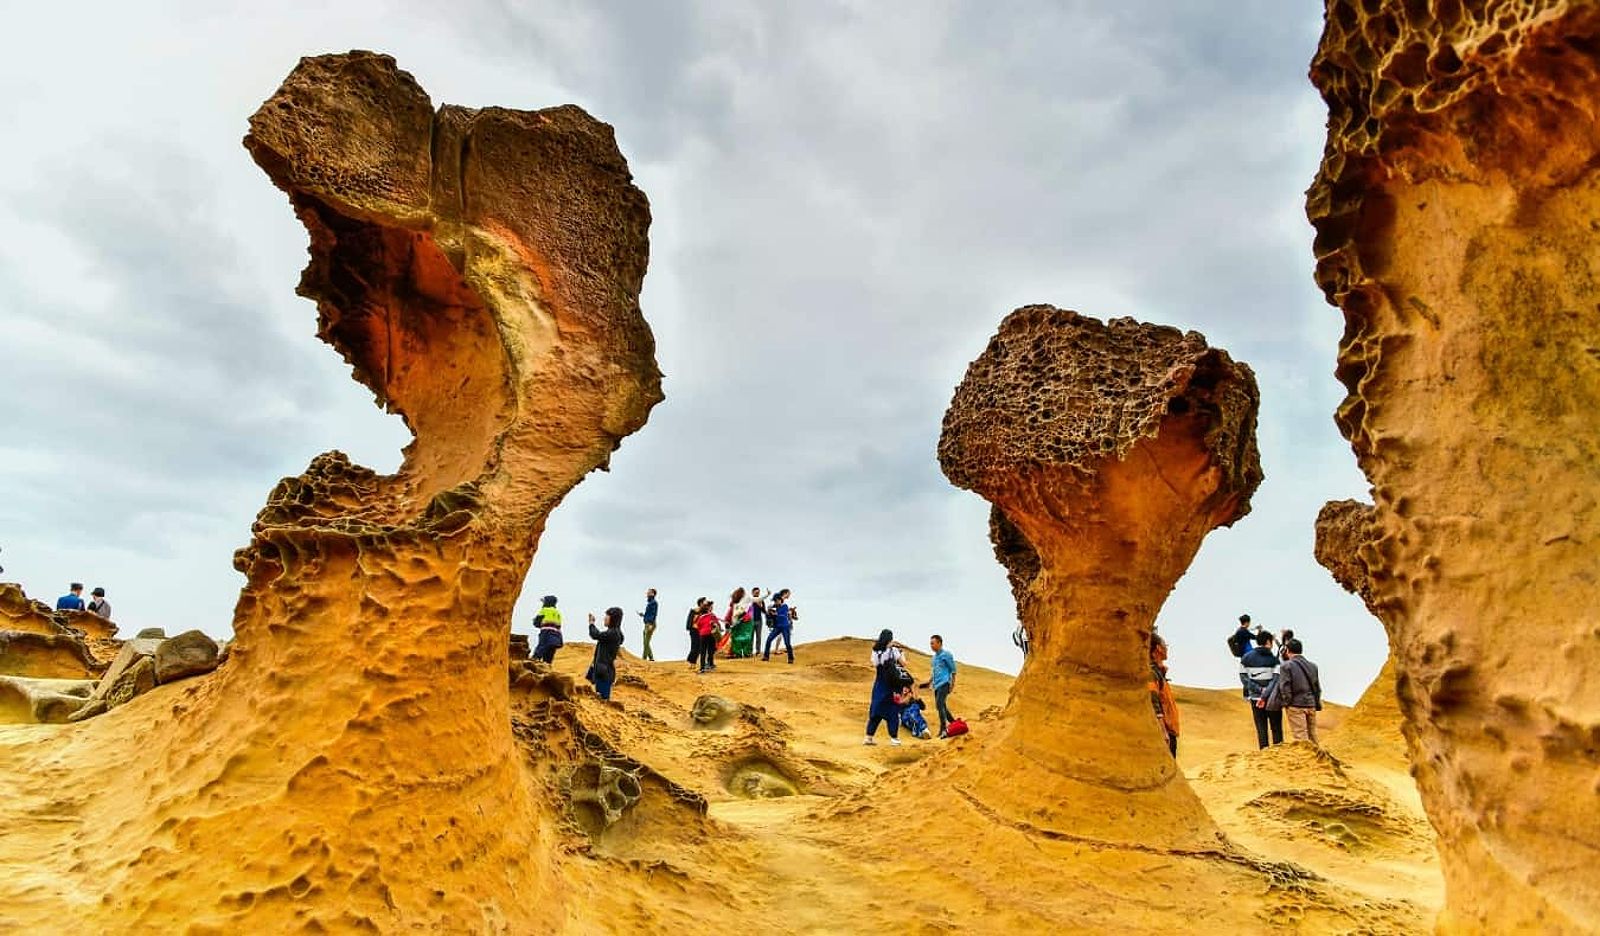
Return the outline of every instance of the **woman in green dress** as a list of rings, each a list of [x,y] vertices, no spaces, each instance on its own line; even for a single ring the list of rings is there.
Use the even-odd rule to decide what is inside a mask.
[[[751,607],[752,603],[746,596],[746,589],[739,587],[731,594],[729,608],[725,619],[731,632],[730,656],[737,658],[753,657],[754,623]]]

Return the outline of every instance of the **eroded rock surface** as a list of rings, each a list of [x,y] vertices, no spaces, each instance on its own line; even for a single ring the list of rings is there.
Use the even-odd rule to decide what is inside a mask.
[[[1375,510],[1371,505],[1352,500],[1328,502],[1319,512],[1315,526],[1315,557],[1341,587],[1363,600],[1369,611],[1381,621],[1367,557],[1376,539]],[[1378,674],[1336,732],[1345,741],[1353,743],[1374,742],[1384,750],[1399,749],[1402,717],[1396,692],[1396,665],[1391,653]]]
[[[1027,306],[1010,315],[960,383],[945,418],[938,456],[947,478],[995,504],[991,528],[997,555],[1006,566],[1033,644],[1003,717],[967,769],[988,806],[1084,834],[1164,846],[1214,842],[1215,829],[1168,753],[1149,701],[1149,639],[1157,612],[1210,530],[1242,518],[1262,477],[1254,435],[1258,396],[1252,372],[1194,333],[1117,318],[1107,323],[1049,306]]]
[[[1549,0],[1443,3],[1331,1],[1312,76],[1329,106],[1329,135],[1320,174],[1308,195],[1308,212],[1317,230],[1317,279],[1346,318],[1337,374],[1349,390],[1337,418],[1374,490],[1373,540],[1360,554],[1369,572],[1370,600],[1390,634],[1414,775],[1439,840],[1448,893],[1443,927],[1488,931],[1600,931],[1600,819],[1595,778],[1600,771],[1600,635],[1592,611],[1600,597],[1600,432],[1600,251],[1593,220],[1599,212],[1600,6]]]
[[[318,304],[320,336],[339,351],[382,406],[401,417],[415,436],[396,475],[380,476],[334,451],[273,489],[234,565],[248,578],[236,607],[228,665],[211,677],[157,690],[173,710],[135,743],[115,733],[116,717],[96,718],[76,728],[75,745],[102,744],[106,763],[147,763],[150,788],[133,806],[108,796],[82,806],[86,827],[103,830],[63,884],[86,930],[134,925],[157,929],[537,932],[564,916],[545,843],[554,820],[532,791],[509,724],[509,618],[549,511],[589,472],[602,466],[661,398],[651,333],[637,306],[647,259],[648,209],[607,126],[570,105],[534,112],[435,105],[389,57],[361,52],[304,59],[251,120],[246,148],[288,198],[310,235],[310,259],[298,290]],[[155,660],[141,657],[121,678],[154,677]]]

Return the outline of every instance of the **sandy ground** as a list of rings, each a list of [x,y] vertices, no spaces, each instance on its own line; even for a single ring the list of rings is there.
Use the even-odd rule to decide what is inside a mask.
[[[548,790],[551,811],[561,814],[550,859],[557,868],[559,915],[552,927],[568,933],[733,931],[754,925],[769,933],[854,933],[886,927],[912,933],[997,932],[1194,932],[1244,924],[1311,932],[1426,932],[1443,898],[1431,834],[1392,731],[1345,737],[1340,705],[1325,711],[1325,750],[1294,743],[1258,753],[1248,712],[1236,692],[1180,689],[1184,728],[1179,763],[1231,844],[1214,851],[1174,852],[1101,842],[995,815],[977,796],[940,780],[946,767],[981,750],[972,740],[993,727],[1010,689],[1009,675],[964,666],[951,707],[972,724],[973,736],[946,742],[902,737],[902,746],[861,744],[871,675],[865,641],[840,639],[798,646],[798,661],[723,660],[714,674],[698,675],[678,657],[649,664],[625,654],[611,704],[596,699],[581,680],[591,649],[574,643],[559,653],[556,670],[577,682],[568,702],[539,693],[514,693],[512,717],[533,781]],[[96,841],[84,819],[120,797],[136,796],[140,770],[89,763],[95,752],[63,736],[76,726],[0,726],[0,829],[0,929],[31,932],[82,932],[71,920],[100,901],[96,881],[75,877],[73,858]],[[569,808],[565,792],[585,749],[636,765],[647,778],[639,802],[609,827]],[[171,708],[181,686],[161,687],[113,713],[130,733],[148,732]],[[711,693],[732,704],[707,726],[693,718],[697,698]],[[914,655],[911,669],[925,678],[928,658]],[[90,787],[110,781],[125,784],[114,792]]]

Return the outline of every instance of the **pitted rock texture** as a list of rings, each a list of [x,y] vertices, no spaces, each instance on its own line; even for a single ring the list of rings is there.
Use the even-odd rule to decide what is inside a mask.
[[[1173,762],[1150,708],[1148,646],[1156,613],[1210,530],[1243,517],[1262,475],[1254,436],[1258,399],[1253,373],[1195,333],[1118,318],[1107,323],[1049,306],[1027,306],[1009,315],[959,385],[944,420],[938,458],[948,478],[994,503],[991,533],[1033,644],[1003,717],[965,769],[989,806],[1082,835],[1179,847],[1215,844],[1216,830]]]
[[[1308,196],[1308,214],[1316,227],[1317,280],[1346,318],[1337,373],[1349,391],[1337,418],[1374,490],[1373,540],[1360,554],[1368,569],[1372,600],[1391,637],[1398,697],[1419,789],[1438,836],[1448,895],[1442,928],[1481,931],[1600,932],[1600,884],[1592,858],[1600,849],[1595,779],[1600,762],[1600,633],[1590,612],[1600,597],[1600,437],[1594,429],[1600,398],[1600,253],[1592,221],[1600,211],[1600,121],[1600,6],[1550,0],[1431,3],[1333,1],[1311,74],[1329,107],[1329,133],[1322,169]]]
[[[649,212],[608,127],[571,105],[534,112],[435,105],[388,56],[355,52],[304,59],[251,119],[246,148],[288,199],[310,235],[310,258],[298,291],[318,303],[319,335],[347,359],[356,377],[415,434],[397,474],[385,477],[330,452],[273,490],[235,564],[247,579],[236,607],[228,665],[211,677],[162,687],[72,729],[81,751],[97,745],[104,762],[149,764],[150,788],[135,801],[100,795],[83,807],[85,827],[102,830],[84,861],[62,869],[61,895],[85,930],[137,925],[154,929],[537,932],[565,916],[546,841],[556,819],[530,787],[508,721],[509,619],[549,512],[590,470],[605,467],[623,437],[640,428],[661,396],[652,336],[637,303],[647,261]],[[133,709],[159,703],[173,712],[135,742],[116,733]]]
[[[1315,526],[1315,558],[1344,589],[1362,599],[1371,613],[1381,621],[1366,555],[1372,548],[1376,533],[1374,507],[1352,499],[1326,503],[1319,512]],[[1392,653],[1338,730],[1341,742],[1362,744],[1388,752],[1400,746],[1402,717],[1396,692],[1396,668]]]

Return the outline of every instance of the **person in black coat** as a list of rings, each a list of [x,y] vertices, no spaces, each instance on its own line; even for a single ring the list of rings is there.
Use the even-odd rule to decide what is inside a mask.
[[[596,641],[593,659],[586,676],[594,686],[597,695],[602,699],[609,700],[612,687],[616,678],[615,660],[623,641],[623,634],[621,627],[623,612],[618,606],[606,610],[606,626],[604,631],[597,628],[595,616],[591,613],[588,617],[588,628],[591,639]]]

